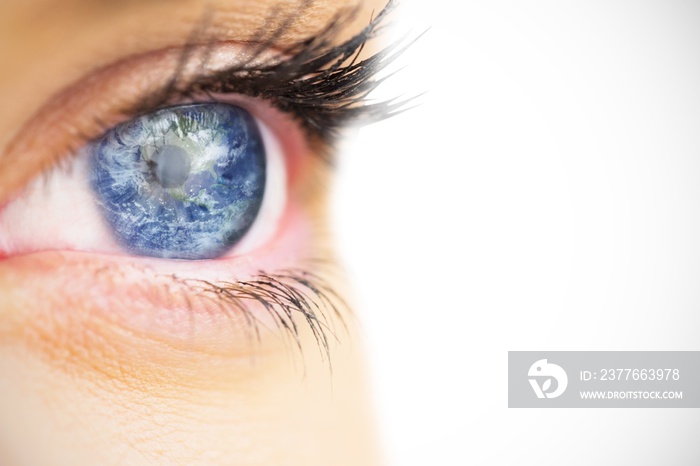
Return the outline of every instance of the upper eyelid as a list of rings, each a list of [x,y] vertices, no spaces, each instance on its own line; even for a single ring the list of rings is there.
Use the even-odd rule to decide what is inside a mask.
[[[92,73],[61,91],[40,108],[29,121],[25,123],[0,157],[0,172],[4,178],[0,188],[0,205],[15,191],[20,188],[36,173],[45,171],[65,157],[78,152],[83,145],[100,135],[105,129],[131,118],[128,110],[137,101],[157,89],[168,76],[168,67],[177,62],[178,51],[166,49],[125,58]]]
[[[0,156],[0,171],[4,180],[0,185],[0,207],[37,173],[46,172],[56,164],[79,152],[82,147],[100,136],[108,129],[118,124],[167,105],[167,101],[160,102],[150,108],[144,108],[143,103],[148,97],[161,92],[167,85],[182,56],[182,48],[168,48],[121,59],[94,72],[60,92],[39,109],[35,114],[22,128]],[[207,46],[217,46],[217,50],[231,61],[240,51],[240,44],[226,42]],[[171,94],[168,99],[177,98]]]
[[[0,170],[4,177],[0,190],[0,206],[35,173],[46,170],[64,155],[77,152],[79,146],[97,137],[109,127],[162,106],[171,99],[187,97],[192,91],[217,91],[216,85],[233,69],[253,74],[256,66],[240,68],[240,64],[226,67],[219,71],[214,68],[208,74],[191,77],[177,74],[180,69],[187,71],[187,67],[196,66],[196,60],[183,63],[184,49],[167,49],[128,58],[100,70],[52,99],[20,132],[20,138],[14,140],[0,158]],[[341,89],[324,102],[319,101],[310,112],[321,111],[321,117],[306,126],[322,136],[323,124],[333,129],[351,117],[357,118],[365,110],[371,121],[385,118],[399,109],[405,102],[369,105],[365,107],[356,104],[366,97],[365,84],[371,87],[373,75],[389,63],[393,57],[385,50],[358,64],[352,54],[361,49],[367,39],[372,37],[385,15],[393,5],[391,1],[380,14],[362,31],[338,46],[331,47],[329,41],[338,31],[338,23],[331,23],[315,42],[310,40],[285,50],[301,60],[295,65],[311,64],[320,67],[322,83],[345,77],[342,73],[342,65],[352,60],[347,68],[356,75],[342,83]],[[81,111],[81,102],[86,108],[84,90],[102,86],[112,94],[128,95],[131,90],[131,101],[118,103],[101,101],[91,103],[90,107],[106,107],[110,110],[97,113]],[[40,152],[36,146],[47,139],[40,136],[58,134],[59,139],[51,144],[51,154],[21,164],[17,163],[22,154]],[[125,86],[114,76],[139,74],[137,70],[143,71],[136,84],[142,91],[133,94],[133,81],[123,93],[115,90]],[[283,71],[286,63],[278,52],[271,68],[268,63],[257,68],[269,71]],[[209,55],[213,49],[220,53],[233,43],[198,45]],[[263,91],[250,85],[252,81],[248,78],[247,86],[240,86],[243,94],[260,95]],[[188,78],[184,88],[173,84],[173,75],[163,74],[174,70],[177,79]],[[153,65],[157,61],[169,63],[169,67],[158,69],[160,80],[154,76]],[[233,79],[243,80],[240,74],[225,82],[226,86],[217,90],[230,93]],[[281,108],[289,112],[297,103],[292,95]],[[74,119],[61,117],[77,105],[79,109],[73,109]],[[316,46],[315,54],[306,52],[302,47],[311,47],[314,42]],[[359,73],[365,63],[370,72]],[[269,93],[263,97],[274,100],[275,95]],[[264,50],[270,44],[259,44],[260,50]],[[301,70],[307,73],[314,70],[308,67]],[[145,96],[159,96],[155,99],[146,99]],[[215,80],[211,81],[208,76],[213,76]]]

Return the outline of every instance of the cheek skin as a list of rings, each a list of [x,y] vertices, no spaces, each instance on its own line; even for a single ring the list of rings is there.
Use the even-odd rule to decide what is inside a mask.
[[[294,465],[298,464],[375,465],[371,433],[366,423],[368,402],[363,396],[365,387],[357,362],[357,347],[333,347],[333,380],[325,364],[314,357],[313,341],[304,334],[302,343],[309,355],[302,366],[291,361],[288,352],[257,359],[254,364],[236,364],[216,358],[201,358],[202,369],[193,371],[191,354],[172,362],[168,370],[180,372],[179,386],[175,387],[167,383],[166,369],[148,374],[152,355],[142,350],[140,371],[135,371],[133,355],[130,367],[122,366],[123,374],[96,374],[101,368],[66,368],[61,366],[61,357],[50,361],[10,342],[0,343],[0,367],[5,383],[1,383],[0,462],[4,465],[86,465],[90,464],[169,465]],[[32,455],[21,462],[4,461],[2,446],[10,446],[13,454]],[[114,352],[92,359],[102,364],[115,357],[127,358]],[[187,379],[196,376],[207,383],[182,384],[187,370]]]
[[[14,370],[2,389],[3,417],[0,421],[0,461],[4,465],[118,465],[231,465],[299,465],[370,466],[376,464],[371,428],[367,424],[369,403],[363,395],[365,388],[354,347],[353,355],[341,350],[335,351],[332,385],[326,368],[309,361],[302,370],[288,362],[272,371],[261,368],[257,376],[226,391],[209,391],[186,389],[176,391],[158,391],[155,386],[147,392],[107,384],[99,386],[70,378],[65,372],[46,367],[41,361],[3,351],[0,360],[0,370]],[[223,368],[210,365],[210,371],[215,372]]]

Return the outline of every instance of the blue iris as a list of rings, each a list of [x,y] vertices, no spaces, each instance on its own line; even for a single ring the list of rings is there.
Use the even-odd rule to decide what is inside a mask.
[[[253,118],[245,109],[229,105],[208,103],[185,105],[159,110],[113,128],[92,146],[91,185],[106,220],[119,243],[127,250],[135,254],[167,258],[190,259],[207,259],[221,256],[243,237],[254,221],[261,206],[266,178],[265,152],[261,135]]]

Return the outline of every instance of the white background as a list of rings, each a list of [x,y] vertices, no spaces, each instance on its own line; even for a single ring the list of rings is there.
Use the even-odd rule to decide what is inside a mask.
[[[516,410],[507,408],[507,350],[700,350],[700,1],[485,1],[404,0],[399,30],[430,30],[401,60],[409,66],[382,91],[381,96],[427,91],[419,108],[363,130],[343,158],[333,211],[340,249],[358,291],[359,313],[364,326],[375,391],[376,406],[389,464],[402,466],[487,464],[550,465],[700,465],[700,410],[642,409]]]

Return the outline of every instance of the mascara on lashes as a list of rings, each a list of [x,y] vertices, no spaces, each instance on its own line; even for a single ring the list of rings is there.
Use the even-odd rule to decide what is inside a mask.
[[[377,16],[359,33],[339,45],[332,45],[338,35],[355,16],[358,10],[350,9],[342,11],[316,36],[282,49],[275,48],[275,41],[285,30],[260,31],[257,35],[259,43],[249,58],[243,62],[211,74],[185,79],[182,74],[192,62],[203,58],[200,68],[205,68],[211,45],[202,49],[194,43],[198,38],[195,34],[193,43],[183,49],[179,63],[168,83],[160,92],[156,92],[130,113],[137,114],[147,113],[170,102],[201,95],[222,94],[240,94],[265,99],[284,112],[294,115],[311,136],[319,137],[325,144],[331,144],[348,124],[370,124],[390,117],[402,111],[412,98],[367,103],[367,96],[384,80],[376,77],[384,70],[412,43],[401,40],[389,45],[366,59],[358,59],[367,42],[380,34],[389,15],[396,5],[395,0],[390,0]],[[267,52],[273,56],[260,62],[261,57]]]

